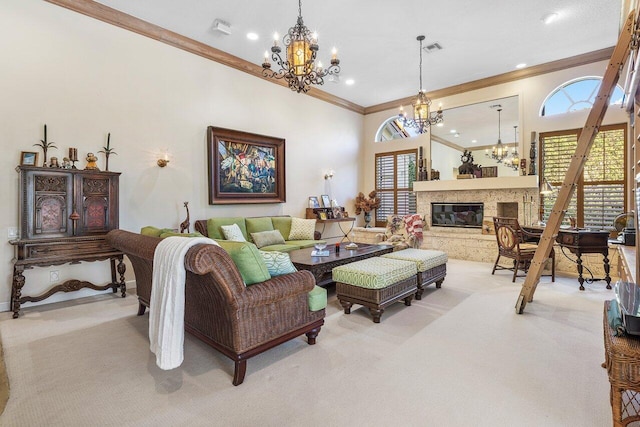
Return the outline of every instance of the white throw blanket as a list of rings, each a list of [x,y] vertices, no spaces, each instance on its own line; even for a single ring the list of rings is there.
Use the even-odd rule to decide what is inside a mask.
[[[191,246],[202,243],[218,245],[211,239],[203,237],[190,238],[173,236],[163,239],[157,246],[154,255],[151,299],[150,303],[149,328],[150,349],[156,356],[156,365],[164,370],[169,370],[180,366],[183,360],[184,328],[185,286],[186,271],[184,265],[184,257]]]

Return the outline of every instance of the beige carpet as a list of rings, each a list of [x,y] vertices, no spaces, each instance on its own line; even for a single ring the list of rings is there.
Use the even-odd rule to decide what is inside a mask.
[[[315,346],[308,346],[302,337],[249,360],[246,381],[238,387],[231,386],[232,362],[187,334],[184,365],[171,371],[160,371],[148,348],[147,328],[148,314],[138,318],[136,297],[116,298],[108,295],[26,309],[23,316],[14,321],[9,313],[0,314],[0,325],[12,395],[0,420],[1,426],[183,426],[208,425],[233,426],[371,426],[611,426],[608,379],[603,363],[602,313],[603,301],[614,296],[600,281],[579,293],[576,278],[559,278],[552,286],[548,277],[539,283],[534,302],[527,305],[524,315],[515,315],[514,307],[523,279],[511,284],[509,271],[490,276],[491,265],[450,259],[449,272],[441,290],[430,286],[422,301],[415,301],[410,308],[398,302],[384,313],[381,324],[373,324],[367,311],[359,308],[344,316],[332,291],[326,321]]]

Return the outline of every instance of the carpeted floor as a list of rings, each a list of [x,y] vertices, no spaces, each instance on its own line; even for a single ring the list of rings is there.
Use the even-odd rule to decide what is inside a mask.
[[[4,426],[187,426],[204,425],[239,426],[372,426],[611,426],[607,373],[600,365],[604,359],[602,331],[603,301],[614,296],[600,281],[580,292],[575,278],[541,279],[533,302],[527,305],[524,315],[516,315],[514,307],[523,279],[511,284],[509,271],[490,275],[491,265],[450,259],[447,278],[440,290],[430,286],[421,300],[408,307],[399,302],[386,310],[379,325],[373,323],[366,309],[359,308],[344,316],[332,290],[325,324],[314,347],[301,337],[249,360],[245,383],[232,387],[233,362],[187,334],[184,365],[169,372],[158,369],[147,345],[148,314],[138,318],[136,297],[114,298],[112,294],[24,309],[24,315],[14,321],[9,313],[0,313],[0,328],[12,393],[0,422]]]

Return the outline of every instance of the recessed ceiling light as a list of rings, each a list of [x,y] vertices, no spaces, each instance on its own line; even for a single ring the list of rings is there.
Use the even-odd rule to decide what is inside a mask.
[[[250,40],[254,41],[259,39],[259,38],[258,34],[253,32],[248,32],[250,33],[247,33],[246,37]]]
[[[515,66],[516,69],[520,69],[525,68],[527,64],[525,63],[520,63]]]
[[[353,85],[355,83],[354,79],[347,79],[345,82],[346,85]]]
[[[455,134],[457,131],[455,129],[451,129],[450,132],[450,133]]]
[[[439,127],[443,127],[444,125],[444,123],[442,122],[439,123],[435,126]]]
[[[478,140],[474,139],[470,142],[475,143],[477,143],[477,141]]]
[[[456,132],[454,135],[455,138],[456,136],[456,138],[460,136],[460,134]]]
[[[545,15],[540,19],[546,24],[550,24],[556,20],[559,16],[559,14],[557,13],[549,13]]]

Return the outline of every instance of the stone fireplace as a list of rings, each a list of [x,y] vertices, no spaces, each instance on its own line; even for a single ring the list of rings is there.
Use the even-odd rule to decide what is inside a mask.
[[[422,181],[413,183],[417,198],[417,211],[425,216],[425,224],[423,248],[446,251],[452,258],[494,263],[496,256],[496,239],[492,231],[492,217],[497,216],[517,217],[524,226],[536,222],[539,205],[538,176],[519,176],[443,181]],[[432,205],[447,205],[466,206],[474,205],[482,205],[483,223],[476,228],[468,227],[443,227],[434,225]]]

